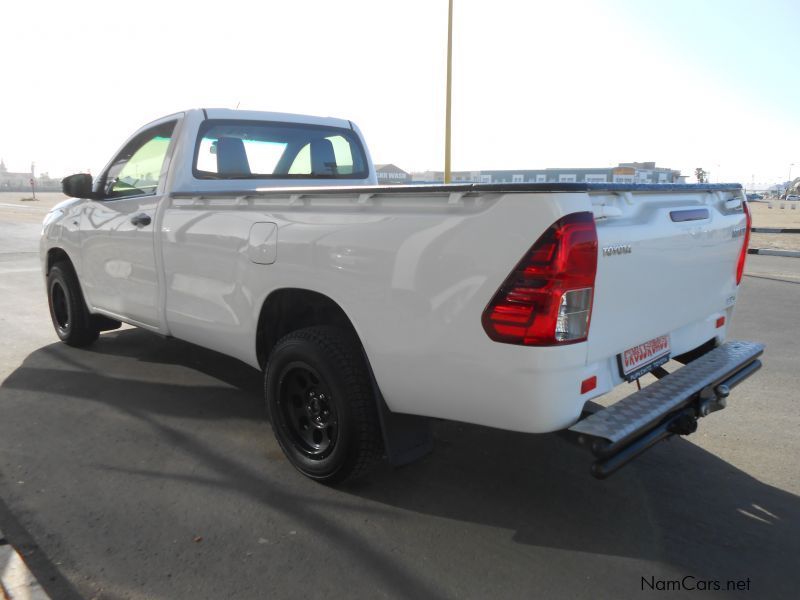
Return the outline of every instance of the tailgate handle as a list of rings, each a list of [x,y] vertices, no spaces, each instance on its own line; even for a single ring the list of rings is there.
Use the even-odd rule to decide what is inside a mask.
[[[725,201],[725,208],[728,210],[733,210],[741,208],[742,201],[737,198],[733,198]]]
[[[619,208],[614,206],[602,205],[593,205],[592,208],[594,218],[597,219],[619,217],[623,216],[623,211]]]
[[[683,222],[708,219],[709,217],[709,213],[708,209],[703,208],[701,209],[678,210],[670,212],[670,217],[673,222]]]

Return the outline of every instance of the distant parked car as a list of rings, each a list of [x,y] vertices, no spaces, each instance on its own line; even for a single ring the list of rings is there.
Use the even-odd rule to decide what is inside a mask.
[[[747,200],[750,201],[759,201],[763,199],[763,195],[755,193],[750,193],[752,194],[747,194]]]

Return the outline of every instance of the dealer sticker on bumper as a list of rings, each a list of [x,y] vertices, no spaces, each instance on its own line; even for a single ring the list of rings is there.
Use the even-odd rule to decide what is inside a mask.
[[[669,336],[664,335],[653,339],[624,351],[617,356],[620,369],[621,376],[628,381],[632,381],[668,362],[670,355],[670,343]]]

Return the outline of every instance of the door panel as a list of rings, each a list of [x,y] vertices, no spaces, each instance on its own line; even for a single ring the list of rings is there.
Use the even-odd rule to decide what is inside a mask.
[[[103,201],[95,201],[88,204],[85,210],[82,223],[84,234],[83,249],[84,285],[88,303],[93,306],[152,327],[159,327],[160,321],[158,279],[156,269],[153,232],[159,195]],[[148,215],[152,221],[146,225],[135,225],[131,220],[138,215]]]
[[[82,237],[83,279],[87,301],[92,307],[106,311],[122,318],[155,329],[160,329],[162,322],[154,230],[157,225],[157,210],[162,194],[176,121],[167,120],[135,134],[111,162],[97,182],[94,193],[101,198],[87,204],[81,221]]]

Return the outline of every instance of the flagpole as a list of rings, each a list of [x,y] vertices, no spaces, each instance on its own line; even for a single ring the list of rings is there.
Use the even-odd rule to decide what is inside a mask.
[[[445,154],[444,183],[451,183],[451,94],[452,72],[452,24],[453,0],[449,0],[448,23],[447,60],[446,104],[445,143]]]

